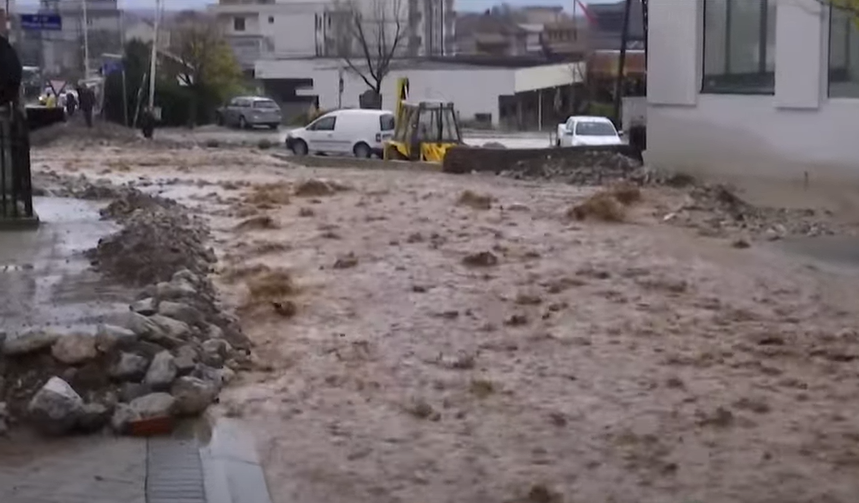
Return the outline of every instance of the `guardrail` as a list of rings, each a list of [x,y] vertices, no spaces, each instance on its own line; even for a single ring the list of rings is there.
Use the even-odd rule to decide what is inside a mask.
[[[35,221],[32,199],[33,193],[31,181],[31,173],[29,135],[25,117],[18,109],[3,105],[0,109],[0,221],[13,222],[18,221],[22,222]]]

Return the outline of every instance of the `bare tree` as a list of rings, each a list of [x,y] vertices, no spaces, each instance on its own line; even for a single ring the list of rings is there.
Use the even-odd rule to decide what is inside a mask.
[[[358,75],[376,96],[380,96],[382,83],[391,70],[391,64],[407,35],[407,23],[403,0],[350,0],[346,5],[349,10],[349,19],[347,31],[348,40],[341,55],[350,71]]]

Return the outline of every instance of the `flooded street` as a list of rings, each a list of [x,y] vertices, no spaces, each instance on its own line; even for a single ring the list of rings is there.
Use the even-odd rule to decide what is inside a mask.
[[[278,503],[487,502],[745,503],[768,502],[854,502],[859,489],[858,359],[859,352],[857,271],[850,267],[822,268],[772,245],[732,248],[730,239],[710,238],[661,222],[678,197],[671,189],[651,188],[621,224],[569,220],[566,211],[595,190],[573,186],[426,172],[300,168],[258,150],[186,150],[55,146],[34,151],[35,178],[49,172],[126,183],[176,199],[209,220],[219,261],[216,280],[224,302],[235,308],[259,360],[222,393],[218,413],[243,420],[256,435],[272,498]],[[466,189],[479,196],[479,205],[461,196]]]

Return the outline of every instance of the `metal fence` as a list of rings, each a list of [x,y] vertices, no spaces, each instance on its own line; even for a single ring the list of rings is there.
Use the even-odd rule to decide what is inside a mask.
[[[32,195],[29,136],[26,120],[20,110],[7,106],[0,106],[0,219],[29,219],[34,217]]]

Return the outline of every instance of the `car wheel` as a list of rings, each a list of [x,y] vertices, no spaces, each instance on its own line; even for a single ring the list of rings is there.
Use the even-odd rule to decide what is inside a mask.
[[[560,148],[561,144],[560,140],[556,140],[555,146]]]
[[[239,129],[248,129],[248,124],[244,116],[240,116],[238,124]]]
[[[369,158],[372,153],[370,147],[365,143],[359,143],[354,147],[353,152],[356,158]]]
[[[298,156],[304,156],[308,154],[308,147],[306,143],[302,140],[298,140],[293,144],[292,149],[293,153]]]

